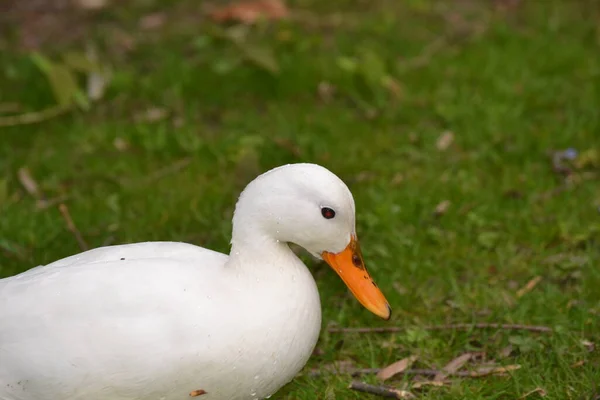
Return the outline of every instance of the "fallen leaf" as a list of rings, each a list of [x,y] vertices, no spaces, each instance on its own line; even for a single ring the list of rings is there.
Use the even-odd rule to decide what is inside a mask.
[[[435,376],[433,380],[436,381],[442,381],[449,375],[457,371],[469,361],[473,357],[473,353],[465,353],[456,358],[451,361],[437,374]]]
[[[191,397],[195,397],[203,395],[208,393],[204,390],[200,389],[199,390],[195,390],[189,393],[190,398]]]
[[[168,110],[163,108],[155,107],[150,107],[143,112],[136,114],[133,118],[138,122],[156,122],[162,120],[168,116]]]
[[[377,374],[377,378],[384,381],[404,371],[412,365],[418,358],[418,356],[414,355],[402,359],[387,366],[381,369]]]
[[[322,81],[318,84],[317,91],[320,99],[325,102],[329,102],[333,97],[335,91],[335,87],[330,83],[326,81]]]
[[[283,19],[289,17],[289,11],[286,5],[280,0],[250,0],[248,1],[242,1],[230,4],[220,8],[213,9],[210,14],[211,18],[217,22],[237,21],[247,24],[252,24],[256,22],[260,19],[277,20]]]
[[[155,12],[141,17],[138,23],[139,27],[144,30],[153,30],[161,27],[165,23],[166,19],[166,15],[161,12]]]
[[[518,290],[516,294],[517,298],[520,298],[534,289],[537,284],[542,280],[542,276],[537,276],[528,281],[525,286]]]
[[[513,346],[509,344],[500,351],[500,355],[502,358],[506,358],[510,356],[514,349],[514,347]]]
[[[472,377],[482,377],[495,374],[504,374],[504,373],[520,369],[522,366],[514,364],[516,365],[510,365],[498,367],[485,367],[479,368],[469,374]]]
[[[444,215],[447,211],[449,208],[450,204],[451,204],[449,200],[445,200],[441,202],[435,207],[434,215],[438,217]]]
[[[585,339],[583,339],[582,341],[581,339],[581,343],[589,352],[593,352],[595,349],[595,344],[592,342]]]
[[[403,91],[402,85],[395,79],[390,76],[386,76],[382,79],[382,83],[385,88],[390,92],[395,99],[399,99],[402,97]]]
[[[445,131],[437,140],[436,145],[437,149],[441,151],[445,151],[452,144],[454,140],[454,134],[450,131]]]
[[[397,185],[403,182],[404,180],[404,175],[400,173],[396,173],[392,178],[391,183],[393,185]]]
[[[545,397],[547,393],[546,392],[544,389],[538,387],[526,393],[519,398],[520,399],[524,399],[529,396],[534,394],[538,394],[539,397]]]
[[[413,389],[418,389],[423,387],[424,386],[430,386],[441,387],[451,382],[449,381],[431,381],[427,380],[429,381],[418,381],[412,384],[411,387]]]
[[[580,367],[584,365],[586,361],[585,360],[581,360],[576,362],[571,365],[571,368],[576,368]]]
[[[113,141],[113,146],[119,151],[126,151],[129,147],[129,143],[124,139],[120,137],[116,137]]]
[[[40,194],[37,182],[33,178],[30,173],[29,169],[27,167],[23,167],[18,170],[17,174],[19,181],[28,193],[35,198],[39,200]]]

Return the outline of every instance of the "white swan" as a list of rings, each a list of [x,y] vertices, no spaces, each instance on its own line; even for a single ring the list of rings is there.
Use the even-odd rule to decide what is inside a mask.
[[[337,272],[360,302],[378,316],[389,320],[391,308],[366,271],[356,238],[354,200],[347,186],[326,168],[312,164],[294,164],[276,168],[260,176],[248,185],[240,196],[233,219],[232,248],[229,256],[189,244],[174,242],[149,242],[97,248],[0,280],[0,400],[183,400],[197,395],[202,400],[226,400],[259,399],[270,396],[293,378],[306,363],[316,344],[321,324],[320,300],[314,280],[306,267],[288,247],[288,242],[296,243],[317,257],[321,257]]]

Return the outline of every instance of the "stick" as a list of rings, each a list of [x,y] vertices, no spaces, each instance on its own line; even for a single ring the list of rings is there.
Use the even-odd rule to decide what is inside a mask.
[[[553,332],[552,328],[544,326],[540,326],[516,324],[484,323],[476,323],[472,324],[464,323],[455,323],[457,324],[422,326],[421,329],[428,330],[458,330],[481,329],[521,330],[534,332],[547,333]],[[333,327],[328,329],[328,332],[333,333],[388,333],[401,332],[405,331],[408,327],[375,327],[371,328],[367,327],[349,328],[337,328]]]
[[[0,116],[0,126],[13,126],[31,124],[35,124],[60,115],[69,111],[72,109],[72,106],[57,105],[40,111],[26,113],[24,114],[12,116]]]
[[[508,365],[503,367],[504,366],[481,367],[475,370],[467,371],[455,371],[447,375],[450,377],[473,378],[482,377],[495,374],[501,374],[521,368],[519,365]],[[377,374],[382,368],[364,368],[362,369],[356,369],[337,371],[325,371],[313,370],[306,374],[310,377],[317,377],[328,374],[331,375],[341,375],[348,374],[353,377],[357,377],[365,375],[370,375]],[[398,375],[418,375],[428,377],[434,377],[444,371],[429,369],[408,369],[397,374]]]
[[[398,399],[412,399],[416,397],[413,394],[407,391],[392,388],[383,386],[378,386],[356,381],[354,381],[349,385],[349,389],[380,396],[389,398]]]
[[[81,250],[85,251],[89,249],[89,247],[83,238],[81,234],[75,225],[71,217],[67,207],[64,203],[60,203],[58,207],[61,214],[67,225],[68,229],[72,232],[78,243]]]

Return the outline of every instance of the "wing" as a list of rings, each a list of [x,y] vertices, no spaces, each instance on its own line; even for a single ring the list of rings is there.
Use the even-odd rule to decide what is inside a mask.
[[[82,388],[81,382],[91,378],[96,387],[109,386],[123,379],[142,380],[172,363],[167,357],[178,357],[179,349],[190,348],[189,342],[197,343],[198,351],[202,351],[201,334],[220,328],[200,324],[196,321],[218,321],[221,308],[212,307],[208,298],[217,293],[229,290],[218,274],[227,259],[226,255],[186,244],[156,242],[100,248],[60,260],[49,265],[35,268],[17,276],[0,280],[0,382],[23,382],[29,377],[45,377],[44,381],[37,381],[36,393],[57,393],[52,384]],[[140,371],[140,376],[130,375],[136,370]]]

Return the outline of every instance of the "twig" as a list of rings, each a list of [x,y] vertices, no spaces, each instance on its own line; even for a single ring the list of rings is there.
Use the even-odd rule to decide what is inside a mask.
[[[517,298],[520,298],[534,289],[537,284],[542,280],[542,276],[537,276],[528,281],[525,286],[518,290],[516,294]]]
[[[389,398],[398,399],[412,399],[416,397],[408,391],[396,389],[384,386],[373,385],[362,382],[354,381],[349,385],[349,389],[380,396]]]
[[[32,124],[42,122],[44,121],[60,115],[69,111],[73,108],[72,105],[65,106],[63,105],[58,105],[39,111],[26,113],[18,115],[10,116],[4,116],[0,117],[0,126],[14,126]]]
[[[505,366],[483,367],[469,371],[455,371],[447,375],[449,377],[474,378],[483,377],[495,374],[500,374],[519,369],[520,365],[509,365]],[[325,371],[315,370],[310,371],[307,375],[310,377],[318,377],[324,375],[343,375],[348,374],[353,377],[377,374],[382,368],[364,368],[362,369],[354,369],[334,371],[332,370]],[[434,377],[444,371],[429,369],[408,369],[396,374],[399,375],[409,375],[414,376],[418,375],[426,377]]]
[[[58,207],[61,214],[67,225],[68,229],[72,232],[78,243],[81,250],[84,251],[88,250],[89,248],[87,244],[83,238],[81,234],[75,225],[71,217],[67,207],[64,203],[60,203]]]
[[[519,330],[544,333],[549,333],[553,332],[552,328],[544,326],[539,326],[516,324],[484,323],[476,323],[472,324],[464,323],[457,323],[455,324],[426,326],[420,327],[420,329],[427,330],[458,330],[481,329]],[[374,327],[340,328],[333,327],[328,329],[328,332],[333,333],[390,333],[406,331],[409,327]]]

